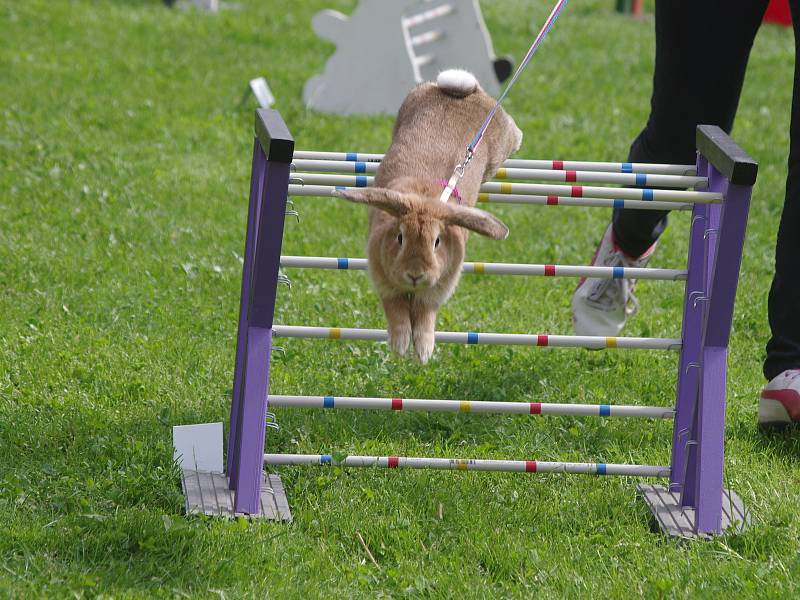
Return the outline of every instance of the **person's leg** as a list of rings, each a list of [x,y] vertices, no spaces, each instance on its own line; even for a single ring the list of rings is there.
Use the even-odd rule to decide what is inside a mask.
[[[656,4],[656,53],[650,116],[645,127],[631,146],[628,162],[695,164],[695,129],[698,124],[718,125],[727,132],[731,131],[741,91],[750,50],[769,0],[658,0]],[[667,212],[618,209],[613,214],[613,229],[616,242],[627,256],[638,257],[654,244],[667,225]]]
[[[791,137],[785,199],[777,236],[774,275],[768,301],[768,318],[772,334],[766,348],[767,356],[762,369],[769,383],[762,392],[759,410],[759,422],[763,425],[774,425],[800,421],[800,234],[800,128],[800,22],[800,0],[791,0],[796,50],[794,84],[790,133]]]
[[[750,50],[769,0],[657,0],[656,5],[656,54],[650,115],[647,124],[631,146],[628,162],[695,164],[695,132],[697,124],[715,124],[730,133],[738,104]],[[578,335],[617,335],[638,306],[633,294],[634,282],[588,278],[580,282],[572,298],[573,326]],[[666,211],[614,210],[611,226],[606,231],[599,245],[592,264],[608,266],[642,267],[647,264],[655,244],[667,224]]]

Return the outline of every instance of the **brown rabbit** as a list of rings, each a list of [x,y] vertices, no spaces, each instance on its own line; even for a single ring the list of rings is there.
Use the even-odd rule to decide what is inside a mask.
[[[498,110],[449,202],[443,204],[439,198],[456,165],[462,161],[466,148],[496,102],[480,88],[474,76],[466,71],[450,70],[439,74],[436,84],[428,82],[416,86],[403,101],[395,124],[392,142],[376,174],[375,187],[337,191],[337,196],[370,206],[368,252],[370,278],[382,302],[388,323],[389,346],[398,354],[405,355],[413,338],[416,357],[424,365],[433,353],[435,324],[438,309],[452,295],[460,278],[468,230],[496,239],[507,238],[508,228],[494,216],[475,208],[481,183],[492,177],[508,156],[520,146],[522,133],[504,110]]]

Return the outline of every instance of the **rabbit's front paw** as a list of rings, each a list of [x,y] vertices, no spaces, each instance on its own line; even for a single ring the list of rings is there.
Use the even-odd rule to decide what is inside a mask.
[[[417,358],[421,364],[426,364],[432,356],[435,347],[434,334],[432,331],[416,331],[414,334],[414,339],[415,353]]]
[[[411,336],[411,330],[410,326],[400,326],[389,329],[389,345],[392,351],[400,356],[404,356],[407,352],[410,344]]]

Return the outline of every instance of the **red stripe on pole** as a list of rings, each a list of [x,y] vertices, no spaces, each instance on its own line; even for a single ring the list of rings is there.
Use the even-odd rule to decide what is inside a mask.
[[[549,341],[548,340],[548,336],[546,335],[538,335],[537,338],[537,346],[548,346]]]
[[[583,187],[581,186],[572,186],[571,191],[571,197],[578,198],[582,197],[583,195]]]
[[[577,179],[577,175],[575,171],[566,171],[565,180],[567,182],[575,182]]]
[[[550,205],[558,205],[558,197],[556,196],[548,196],[547,199],[547,204]]]
[[[536,461],[526,461],[525,466],[526,473],[527,472],[536,472],[537,470],[537,465]]]
[[[541,403],[530,403],[530,414],[541,414]]]
[[[395,456],[389,456],[388,459],[388,468],[397,468],[399,464],[399,457]]]
[[[553,160],[552,163],[552,169],[557,170],[563,170],[563,161],[559,160]]]
[[[391,403],[391,409],[394,410],[402,410],[403,408],[403,402],[401,398],[392,398]]]
[[[544,268],[544,275],[547,276],[555,276],[556,272],[556,268],[555,265],[545,265]]]

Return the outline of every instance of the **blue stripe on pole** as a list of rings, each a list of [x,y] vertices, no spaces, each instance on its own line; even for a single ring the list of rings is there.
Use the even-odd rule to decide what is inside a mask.
[[[366,163],[364,162],[357,162],[355,163],[354,172],[357,173],[366,173]]]
[[[356,176],[356,187],[367,187],[367,177],[363,176]]]
[[[647,189],[643,190],[643,200],[648,201],[652,201],[653,199],[653,190],[651,189]]]
[[[478,333],[472,332],[468,332],[467,337],[467,343],[470,344],[478,344]]]
[[[624,173],[632,173],[633,169],[632,164],[630,163],[623,163],[621,168],[621,172]]]
[[[611,408],[610,405],[600,405],[599,408],[599,416],[610,416],[611,412]]]
[[[334,397],[330,396],[325,396],[323,399],[323,408],[334,408]]]
[[[646,185],[647,176],[644,174],[638,173],[635,178],[636,180],[636,185],[638,186],[642,186]]]
[[[348,269],[349,267],[349,262],[348,258],[337,258],[337,268],[340,269]]]
[[[346,186],[338,186],[338,185],[334,187],[336,188],[334,189],[339,190],[345,190],[346,188]]]
[[[616,208],[624,208],[626,202],[622,199],[614,199],[613,202],[613,207]]]
[[[624,276],[624,267],[616,266],[614,267],[613,268],[613,278],[616,279],[622,279]]]
[[[599,475],[605,475],[606,473],[606,464],[597,464],[596,467],[596,473]]]
[[[330,465],[332,462],[332,456],[330,455],[321,455],[320,458],[320,464],[325,465]]]
[[[353,153],[349,152],[347,153],[346,154],[346,160],[349,161],[357,161],[357,153]]]

